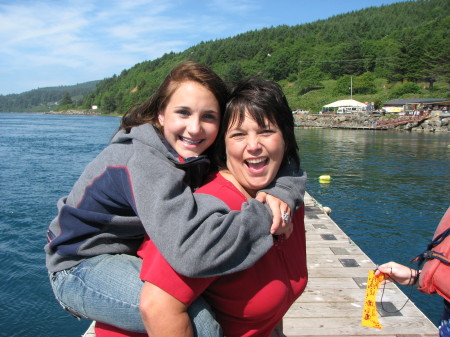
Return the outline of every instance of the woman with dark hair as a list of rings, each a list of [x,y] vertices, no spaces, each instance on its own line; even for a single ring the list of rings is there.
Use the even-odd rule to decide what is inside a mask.
[[[219,275],[245,269],[255,263],[273,244],[269,230],[273,221],[272,231],[285,232],[288,224],[282,221],[280,213],[293,208],[302,199],[305,178],[294,172],[294,176],[278,177],[277,182],[267,192],[288,202],[289,206],[278,199],[262,193],[259,199],[267,201],[274,216],[274,221],[266,205],[253,199],[239,212],[232,212],[221,202],[211,196],[193,193],[209,171],[209,159],[203,154],[214,144],[229,91],[222,80],[209,68],[193,62],[185,62],[170,72],[154,96],[140,106],[126,113],[117,132],[110,143],[85,169],[68,196],[58,200],[58,216],[52,221],[48,230],[48,242],[45,247],[47,267],[55,296],[63,307],[77,317],[99,321],[132,331],[145,332],[139,310],[140,295],[143,283],[139,278],[142,260],[136,255],[146,233],[177,272],[185,275],[199,277]],[[215,336],[220,334],[220,328],[211,316],[205,303],[199,300],[189,309],[198,335]]]
[[[226,168],[226,139],[225,135],[228,131],[225,126],[236,123],[241,124],[247,115],[257,122],[260,127],[264,126],[267,120],[273,125],[277,125],[281,132],[285,145],[285,160],[293,160],[297,166],[301,166],[298,154],[298,148],[295,137],[294,128],[294,121],[291,110],[284,94],[281,88],[277,83],[270,81],[265,81],[260,78],[256,77],[241,82],[237,84],[230,95],[224,115],[222,119],[222,125],[216,142],[215,157],[217,164],[220,168]]]
[[[201,294],[211,306],[226,337],[259,336],[282,336],[282,318],[292,304],[301,294],[306,286],[307,278],[304,209],[303,205],[292,213],[293,233],[289,238],[279,235],[272,238],[274,246],[250,268],[232,274],[205,278],[194,278],[181,275],[175,271],[158,251],[157,245],[151,240],[146,240],[140,252],[144,260],[140,278],[146,281],[143,288],[140,305],[143,319],[149,335],[161,337],[166,336],[189,337],[193,334],[186,308]],[[276,83],[258,78],[252,78],[238,84],[232,92],[224,113],[223,123],[217,141],[216,157],[220,171],[210,176],[210,181],[194,193],[210,195],[222,200],[231,210],[240,210],[242,205],[256,197],[256,193],[270,184],[275,178],[281,168],[293,162],[299,165],[292,112],[281,89]],[[290,222],[289,215],[284,214],[285,220]]]

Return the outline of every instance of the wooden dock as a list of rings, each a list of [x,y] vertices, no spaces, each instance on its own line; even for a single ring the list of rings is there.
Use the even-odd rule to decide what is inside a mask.
[[[438,329],[410,300],[400,312],[393,313],[406,302],[407,297],[394,283],[386,286],[383,298],[383,306],[389,313],[384,311],[380,306],[381,289],[378,293],[377,304],[379,320],[383,327],[382,329],[369,328],[361,325],[366,283],[369,270],[373,270],[376,266],[364,252],[344,233],[330,217],[323,212],[319,204],[308,194],[305,199],[306,213],[305,219],[309,281],[306,290],[286,314],[283,321],[285,334],[290,337],[303,336],[386,336],[390,337],[411,336],[438,336]]]
[[[305,219],[309,281],[307,287],[301,297],[297,300],[286,314],[283,321],[285,334],[289,337],[310,336],[335,337],[344,336],[374,336],[399,337],[438,336],[438,329],[410,300],[400,312],[395,312],[407,301],[407,296],[394,284],[387,285],[384,292],[382,309],[380,304],[381,290],[377,294],[377,305],[379,320],[383,327],[382,329],[363,327],[361,322],[368,270],[375,269],[375,265],[370,259],[337,225],[329,216],[324,213],[320,206],[308,193],[305,198],[306,215]],[[95,337],[93,330],[93,324],[83,337]]]

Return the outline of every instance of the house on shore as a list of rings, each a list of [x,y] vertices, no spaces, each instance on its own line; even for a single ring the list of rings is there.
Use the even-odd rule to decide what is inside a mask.
[[[429,98],[411,98],[407,99],[396,99],[388,101],[384,103],[383,110],[388,113],[397,113],[401,115],[408,114],[419,114],[427,112],[448,112],[450,105],[450,100],[445,99]]]
[[[347,99],[349,100],[339,100],[323,106],[321,114],[322,113],[336,113],[340,114],[349,113],[358,113],[365,112],[367,107],[368,106],[366,104],[352,99]]]

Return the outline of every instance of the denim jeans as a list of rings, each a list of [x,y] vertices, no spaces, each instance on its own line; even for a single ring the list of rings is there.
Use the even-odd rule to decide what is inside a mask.
[[[442,337],[450,337],[450,303],[444,299],[444,308],[441,319],[441,323],[439,327],[439,336]]]
[[[50,274],[50,280],[55,296],[63,308],[79,318],[86,318],[106,323],[126,330],[138,332],[145,332],[139,309],[140,294],[143,284],[139,276],[142,263],[140,258],[128,255],[110,255],[106,254],[87,259],[73,268]],[[220,325],[216,321],[208,304],[201,296],[189,307],[188,312],[192,322],[195,334],[197,337],[222,336]]]

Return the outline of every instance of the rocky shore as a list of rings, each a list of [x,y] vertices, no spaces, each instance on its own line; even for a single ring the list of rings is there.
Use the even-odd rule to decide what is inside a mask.
[[[101,111],[92,109],[80,110],[76,110],[74,109],[72,110],[54,111],[46,112],[46,114],[51,114],[70,115],[101,115]]]
[[[332,115],[308,114],[298,114],[294,115],[295,122],[297,127],[332,128],[362,129],[383,130],[390,129],[406,131],[431,132],[450,132],[450,113],[433,113],[428,116],[382,116],[355,114],[336,114]],[[47,114],[82,115],[101,115],[101,111],[89,109],[90,110],[69,110],[53,112],[47,112]]]
[[[381,116],[353,114],[337,115],[301,114],[294,115],[297,128],[298,127],[336,128],[363,129],[384,130],[388,129],[409,131],[428,132],[450,132],[450,113],[433,113],[428,116]]]

